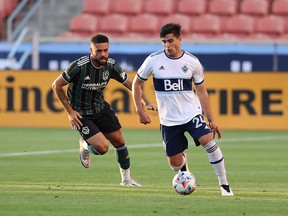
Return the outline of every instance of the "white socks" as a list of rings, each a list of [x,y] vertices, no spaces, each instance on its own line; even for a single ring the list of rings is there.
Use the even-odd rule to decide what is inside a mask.
[[[123,168],[119,167],[122,181],[131,179],[130,172],[130,168],[126,169],[121,169]]]
[[[228,185],[228,182],[226,176],[226,172],[225,168],[224,159],[221,150],[218,146],[214,140],[212,140],[204,146],[204,148],[206,151],[208,155],[209,161],[211,164],[217,176],[219,181],[219,185]]]

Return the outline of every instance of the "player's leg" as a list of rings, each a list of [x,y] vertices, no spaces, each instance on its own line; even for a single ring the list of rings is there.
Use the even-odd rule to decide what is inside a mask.
[[[187,158],[186,154],[184,152],[188,147],[188,141],[184,134],[183,127],[184,126],[175,126],[169,127],[162,125],[161,124],[161,129],[163,144],[164,149],[165,149],[168,162],[171,168],[176,171],[189,171],[188,165]]]
[[[105,136],[111,143],[114,147],[116,151],[116,158],[119,164],[120,173],[121,177],[121,185],[126,186],[141,186],[141,184],[137,183],[138,182],[131,178],[130,169],[130,157],[128,149],[126,145],[120,129],[113,132],[103,134],[105,135]]]
[[[209,161],[213,168],[216,175],[217,175],[221,192],[223,196],[233,196],[233,193],[231,189],[227,180],[224,158],[222,152],[220,148],[214,140],[212,134],[210,133],[199,138],[199,141],[204,148],[208,155]]]
[[[106,153],[108,151],[109,147],[109,142],[105,137],[100,131],[93,121],[94,120],[82,118],[81,120],[83,125],[79,130],[80,135],[82,136],[79,141],[80,149],[79,151],[80,155],[80,159],[81,163],[85,168],[89,168],[90,166],[90,153],[94,154],[95,155],[102,155]]]
[[[189,171],[188,164],[188,162],[186,154],[183,152],[184,153],[179,153],[173,156],[167,156],[168,162],[173,170],[176,171]]]
[[[205,121],[202,115],[197,115],[191,120],[189,124],[187,124],[187,130],[189,133],[193,138],[196,145],[197,146],[202,145],[207,153],[209,160],[209,161],[213,168],[215,173],[218,178],[220,188],[223,196],[233,196],[233,193],[229,186],[226,175],[226,171],[222,152],[220,148],[215,141],[214,142],[213,136],[209,127]]]
[[[97,120],[99,129],[102,131],[107,140],[111,141],[110,142],[114,147],[116,151],[116,156],[119,166],[121,177],[121,185],[130,186],[141,186],[141,185],[131,178],[130,171],[130,157],[128,149],[125,143],[125,141],[122,135],[121,129],[121,125],[118,118],[115,113],[110,107],[111,106],[107,106],[106,112]]]

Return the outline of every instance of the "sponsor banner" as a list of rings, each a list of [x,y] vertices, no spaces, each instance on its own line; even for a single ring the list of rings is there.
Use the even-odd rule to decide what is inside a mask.
[[[209,93],[210,97],[211,106],[216,120],[222,129],[242,129],[265,130],[288,130],[288,73],[238,73],[206,72],[205,77],[205,84]],[[0,76],[0,127],[70,127],[67,116],[60,103],[55,96],[50,86],[54,80],[62,72],[40,71],[1,71]],[[159,121],[157,112],[151,111],[147,111],[150,115],[153,122],[149,125],[143,125],[139,123],[138,117],[135,112],[132,95],[123,85],[111,80],[106,89],[104,95],[107,101],[117,113],[121,123],[124,128],[159,128]],[[156,103],[153,85],[151,77],[144,85],[144,91],[151,102]],[[135,74],[132,72],[128,74],[132,80]]]

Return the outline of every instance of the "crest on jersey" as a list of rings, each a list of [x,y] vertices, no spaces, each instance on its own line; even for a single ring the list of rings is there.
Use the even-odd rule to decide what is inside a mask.
[[[181,68],[184,73],[186,73],[188,71],[188,67],[185,65]]]
[[[105,82],[109,77],[109,71],[107,70],[106,69],[103,73],[103,77],[102,77]]]

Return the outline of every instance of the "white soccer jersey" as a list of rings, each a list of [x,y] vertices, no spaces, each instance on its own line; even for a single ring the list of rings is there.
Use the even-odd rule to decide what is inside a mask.
[[[204,77],[202,65],[197,58],[188,52],[184,51],[182,56],[178,58],[170,58],[166,56],[164,50],[153,53],[147,57],[139,69],[137,73],[138,78],[143,81],[146,81],[150,75],[153,75],[153,80],[157,103],[159,116],[161,125],[170,126],[185,124],[190,121],[195,116],[202,113],[202,109],[199,101],[192,88],[192,81],[196,86],[204,82]]]

